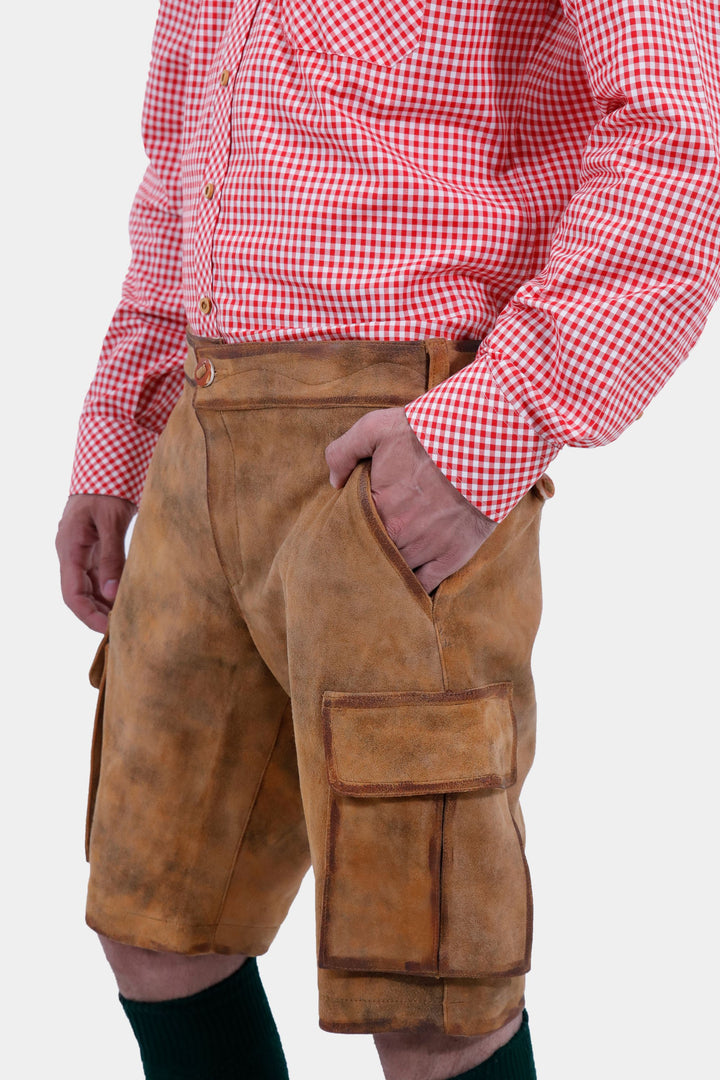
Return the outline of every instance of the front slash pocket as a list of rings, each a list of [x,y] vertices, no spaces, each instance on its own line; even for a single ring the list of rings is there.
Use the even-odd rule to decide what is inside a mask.
[[[315,0],[282,0],[282,27],[289,41],[299,51],[336,55],[382,66],[392,66],[406,57],[418,44],[421,35],[426,0],[338,0],[334,3]]]
[[[98,696],[94,722],[92,741],[89,786],[87,805],[85,840],[85,850],[86,858],[89,862],[90,837],[99,780],[103,734],[103,721],[107,670],[108,632],[103,637],[97,650],[89,672],[89,680],[92,686],[98,690]]]
[[[362,462],[356,468],[346,486],[350,493],[355,493],[363,518],[376,547],[380,550],[399,576],[408,592],[412,595],[427,616],[432,619],[432,600],[388,533],[372,497],[370,463]]]
[[[326,866],[319,945],[319,966],[344,970],[479,978],[524,973],[529,967],[532,907],[528,871],[518,830],[510,812],[506,790],[516,779],[517,738],[509,683],[500,683],[461,692],[362,694],[325,693],[323,697],[324,738],[330,795]]]

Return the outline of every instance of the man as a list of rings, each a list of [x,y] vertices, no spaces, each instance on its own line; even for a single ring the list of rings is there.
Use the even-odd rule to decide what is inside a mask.
[[[539,616],[537,533],[541,503],[553,490],[543,471],[562,446],[609,442],[633,421],[689,351],[720,288],[717,9],[713,3],[531,2],[387,0],[328,4],[297,0],[167,0],[160,9],[145,109],[145,140],[151,163],[132,210],[133,263],[83,412],[73,486],[58,536],[65,600],[91,627],[110,631],[92,676],[101,689],[88,820],[91,873],[87,920],[100,934],[150,1077],[283,1076],[282,1050],[251,958],[267,949],[311,860],[316,879],[321,1024],[331,1031],[372,1031],[389,1080],[534,1076],[522,989],[530,951],[531,907],[518,796],[534,752],[534,701],[528,660]],[[153,458],[128,564],[123,571],[123,541],[156,440],[185,385]]]

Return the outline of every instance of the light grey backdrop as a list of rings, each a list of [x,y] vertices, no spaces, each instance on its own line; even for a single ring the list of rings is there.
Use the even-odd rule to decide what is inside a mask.
[[[717,884],[718,644],[717,488],[720,312],[716,312],[691,359],[636,425],[616,444],[603,450],[566,452],[552,469],[559,493],[546,507],[543,540],[546,610],[535,659],[540,705],[538,756],[524,802],[536,899],[536,943],[528,993],[540,1080],[707,1076],[716,1069]],[[0,1042],[0,1071],[13,1077],[130,1080],[141,1075],[135,1049],[98,948],[82,922],[85,880],[82,834],[93,695],[85,675],[96,641],[60,604],[52,541],[65,496],[77,415],[127,263],[126,218],[143,166],[138,119],[155,10],[137,0],[111,7],[71,0],[61,6],[42,1],[7,14],[1,51],[4,352],[2,587],[3,617],[2,823],[5,1034]],[[294,1080],[380,1078],[369,1037],[327,1035],[317,1030],[310,880],[262,969],[284,1038]]]

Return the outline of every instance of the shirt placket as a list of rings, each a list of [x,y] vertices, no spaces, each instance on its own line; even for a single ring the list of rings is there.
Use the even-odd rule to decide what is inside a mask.
[[[236,6],[220,48],[220,63],[216,67],[212,99],[211,122],[207,142],[208,150],[206,162],[197,194],[195,255],[194,259],[197,306],[197,314],[194,321],[200,335],[214,338],[222,336],[219,313],[214,291],[214,256],[215,234],[220,213],[222,193],[229,167],[232,141],[232,106],[240,69],[249,33],[262,0],[240,0]]]

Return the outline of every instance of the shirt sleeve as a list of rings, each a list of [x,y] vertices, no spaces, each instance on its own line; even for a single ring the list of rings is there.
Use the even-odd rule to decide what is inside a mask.
[[[602,113],[584,150],[580,183],[555,231],[548,260],[540,273],[515,292],[471,365],[407,407],[408,421],[438,466],[468,500],[496,521],[502,520],[563,446],[588,447],[612,442],[639,415],[696,343],[720,288],[720,54],[717,31],[720,15],[718,0],[564,0],[565,13],[578,34],[591,91]]]
[[[131,264],[123,286],[122,296],[103,344],[98,366],[86,397],[80,420],[70,492],[117,495],[139,503],[150,456],[182,388],[186,317],[183,309],[181,277],[182,225],[180,158],[189,45],[193,28],[193,5],[185,0],[166,0],[161,7],[155,31],[143,113],[143,140],[150,163],[134,201],[130,217]]]

